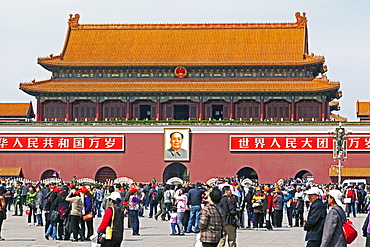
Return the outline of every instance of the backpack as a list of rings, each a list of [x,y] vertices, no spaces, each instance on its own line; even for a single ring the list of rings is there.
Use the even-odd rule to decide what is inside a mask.
[[[153,201],[157,201],[159,199],[159,195],[157,191],[153,191],[151,195],[151,200]]]

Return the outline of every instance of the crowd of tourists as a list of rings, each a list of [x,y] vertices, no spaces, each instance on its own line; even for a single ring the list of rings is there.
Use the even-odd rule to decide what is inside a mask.
[[[334,184],[314,186],[307,181],[286,179],[274,184],[245,184],[236,177],[231,178],[219,178],[209,183],[161,184],[154,180],[150,183],[115,184],[111,185],[97,184],[79,184],[63,182],[50,184],[14,183],[4,183],[0,188],[0,237],[2,224],[6,216],[6,211],[12,211],[14,217],[26,214],[28,226],[44,227],[44,237],[49,240],[88,241],[95,233],[102,233],[111,228],[115,229],[111,242],[119,246],[123,238],[123,217],[127,217],[128,227],[132,232],[132,236],[140,236],[140,217],[146,216],[155,220],[168,221],[171,236],[182,236],[186,234],[199,233],[200,246],[236,246],[237,228],[252,228],[257,231],[270,231],[283,226],[282,222],[285,214],[287,224],[283,227],[302,227],[306,234],[307,246],[346,246],[341,230],[342,222],[348,217],[354,217],[358,214],[367,213],[370,209],[370,187],[349,185],[345,190]],[[367,244],[370,244],[370,224],[368,218],[364,225],[363,234],[367,239]],[[103,217],[98,228],[94,230],[94,219]]]

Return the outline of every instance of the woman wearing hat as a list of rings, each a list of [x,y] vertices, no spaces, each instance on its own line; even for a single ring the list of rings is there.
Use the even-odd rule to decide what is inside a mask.
[[[342,232],[342,224],[346,219],[346,214],[342,207],[343,207],[341,200],[341,192],[338,190],[330,190],[327,197],[327,202],[330,207],[330,209],[326,217],[324,225],[322,240],[321,247],[343,247],[348,246]]]
[[[110,207],[106,210],[100,225],[98,228],[97,232],[100,233],[104,232],[108,226],[113,226],[113,231],[111,239],[106,239],[100,247],[117,247],[121,246],[121,243],[123,239],[123,233],[124,229],[123,225],[124,213],[122,209],[119,205],[121,198],[120,193],[116,192],[112,192],[109,197],[109,201]]]
[[[83,206],[81,196],[79,191],[78,190],[76,191],[72,190],[70,194],[67,196],[65,200],[71,203],[71,209],[70,213],[71,221],[71,227],[73,235],[73,237],[72,241],[74,242],[78,241],[78,235],[80,230],[79,226],[82,215],[82,208]],[[83,240],[83,236],[81,236],[81,240]]]

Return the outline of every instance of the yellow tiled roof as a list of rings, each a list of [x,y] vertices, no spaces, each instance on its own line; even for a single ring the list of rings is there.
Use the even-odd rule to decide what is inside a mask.
[[[134,92],[138,93],[143,92],[221,92],[225,93],[230,92],[310,92],[331,90],[340,88],[340,83],[319,79],[295,79],[277,80],[245,79],[247,80],[239,79],[149,79],[145,80],[133,79],[129,80],[119,79],[79,79],[75,80],[67,79],[51,79],[51,80],[29,83],[20,83],[20,89],[29,93],[36,92],[55,93],[53,92],[66,93],[89,93],[107,92],[105,93],[116,92],[125,93]]]
[[[27,117],[30,112],[29,112],[32,107],[32,103],[0,103],[0,117]]]
[[[358,102],[357,100],[356,105],[356,110],[357,116],[370,116],[370,102]]]
[[[342,168],[342,172],[341,174],[342,176],[351,177],[370,177],[370,168]],[[329,176],[338,176],[338,173],[334,170],[330,168],[329,169]]]
[[[20,176],[22,167],[0,167],[0,176],[10,176],[15,177]]]
[[[43,64],[66,66],[159,66],[222,65],[288,65],[311,64],[324,61],[324,57],[307,55],[308,51],[306,24],[306,18],[296,14],[297,22],[293,23],[247,23],[191,24],[121,24],[93,25],[79,24],[78,20],[71,24],[72,16],[63,51],[60,56],[52,56],[48,58],[39,58],[38,63]]]

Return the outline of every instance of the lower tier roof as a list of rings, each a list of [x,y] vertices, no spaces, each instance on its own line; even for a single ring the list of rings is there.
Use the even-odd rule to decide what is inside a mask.
[[[49,94],[56,94],[61,93],[65,94],[108,93],[154,93],[221,93],[225,94],[238,93],[296,92],[310,92],[337,91],[340,86],[340,82],[331,82],[327,80],[319,79],[282,79],[278,80],[274,79],[269,80],[263,79],[205,79],[109,79],[52,79],[43,81],[28,83],[20,83],[20,89],[27,93],[32,95]]]

